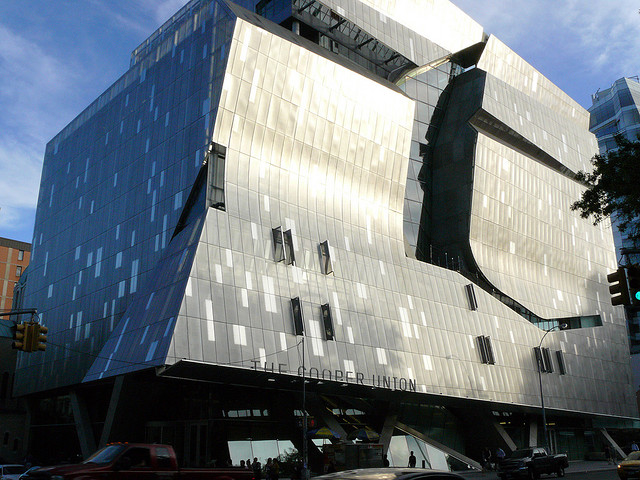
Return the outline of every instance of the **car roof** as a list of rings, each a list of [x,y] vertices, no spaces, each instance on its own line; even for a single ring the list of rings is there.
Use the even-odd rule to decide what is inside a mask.
[[[374,468],[347,470],[323,475],[313,478],[317,479],[337,480],[341,479],[352,480],[403,480],[438,479],[461,479],[463,478],[455,473],[437,470],[416,468],[403,468],[385,467],[383,468]]]

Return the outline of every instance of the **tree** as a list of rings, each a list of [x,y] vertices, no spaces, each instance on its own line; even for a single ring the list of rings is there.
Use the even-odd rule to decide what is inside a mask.
[[[596,154],[591,161],[594,168],[591,173],[581,171],[577,173],[577,179],[587,185],[587,190],[583,192],[581,199],[571,204],[571,210],[580,212],[581,218],[588,218],[592,216],[594,225],[598,224],[605,218],[610,216],[616,220],[619,230],[635,243],[640,243],[640,141],[631,142],[621,135],[616,135],[615,140],[618,148],[602,155]]]

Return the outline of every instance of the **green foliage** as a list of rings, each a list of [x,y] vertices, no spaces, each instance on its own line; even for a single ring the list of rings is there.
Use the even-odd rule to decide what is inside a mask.
[[[577,175],[578,180],[585,183],[587,187],[580,200],[573,203],[571,207],[573,211],[579,211],[582,218],[592,217],[595,226],[608,216],[616,220],[619,230],[624,233],[635,242],[640,241],[640,141],[631,142],[619,134],[615,138],[618,149],[602,155],[597,154],[592,158],[591,162],[594,167],[592,173],[580,171]]]

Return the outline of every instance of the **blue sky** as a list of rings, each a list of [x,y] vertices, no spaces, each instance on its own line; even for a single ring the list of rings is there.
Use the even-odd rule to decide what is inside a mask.
[[[0,192],[0,236],[31,242],[43,155],[46,143],[127,69],[131,51],[179,8],[187,0],[0,0]],[[618,77],[640,75],[640,4],[635,0],[484,0],[452,0],[484,27],[486,32],[494,34],[586,108],[591,104],[590,96],[598,89],[608,88]]]

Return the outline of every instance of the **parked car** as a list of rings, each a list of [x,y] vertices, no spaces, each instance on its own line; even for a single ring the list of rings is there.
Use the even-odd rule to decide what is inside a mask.
[[[463,480],[463,477],[455,473],[429,469],[409,468],[373,468],[349,470],[332,473],[314,477],[314,480]]]
[[[176,480],[254,480],[253,471],[238,467],[199,469],[193,468],[179,468],[177,459],[174,449],[170,445],[146,444],[125,444],[119,443],[109,445],[98,451],[86,460],[78,464],[41,467],[30,471],[23,480],[95,480],[107,478],[111,480],[148,480],[160,478],[170,478]]]
[[[27,466],[16,464],[5,464],[0,466],[0,480],[18,480],[21,474],[22,474],[27,470]]]
[[[640,451],[633,451],[624,459],[618,464],[617,469],[618,475],[621,480],[634,479],[640,479]]]
[[[563,477],[565,473],[564,469],[568,466],[568,458],[566,454],[549,455],[544,448],[528,448],[515,450],[511,455],[498,464],[498,477],[503,480],[513,477],[516,478],[526,478],[531,480],[539,478],[541,474],[555,474],[559,477]]]

